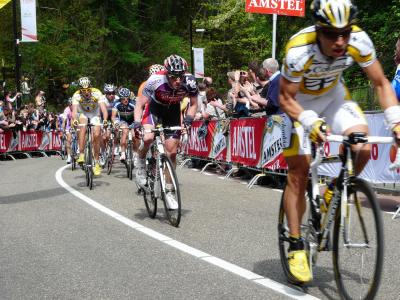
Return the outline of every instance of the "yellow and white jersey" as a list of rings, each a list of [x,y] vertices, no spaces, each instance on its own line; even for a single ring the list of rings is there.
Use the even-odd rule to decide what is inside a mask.
[[[82,113],[87,116],[90,117],[99,116],[100,112],[99,102],[100,103],[106,103],[106,99],[101,92],[101,91],[96,88],[90,88],[91,90],[91,98],[89,99],[85,99],[81,96],[80,91],[81,90],[77,90],[72,97],[72,104],[74,105],[78,105],[78,113]]]
[[[310,95],[319,96],[327,92],[337,85],[341,78],[343,71],[356,62],[362,67],[366,67],[372,64],[376,59],[376,55],[373,43],[366,32],[353,24],[346,53],[341,57],[333,59],[322,54],[317,42],[317,35],[315,26],[307,27],[296,34],[291,38],[286,46],[285,57],[282,69],[282,74],[288,81],[301,83],[300,88],[300,93]]]

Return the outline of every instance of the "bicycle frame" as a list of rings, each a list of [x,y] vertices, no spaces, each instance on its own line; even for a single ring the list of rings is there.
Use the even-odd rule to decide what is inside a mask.
[[[343,238],[345,242],[345,247],[362,248],[369,247],[368,243],[360,244],[353,244],[349,241],[347,224],[345,221],[347,214],[347,208],[348,200],[347,195],[350,178],[355,176],[354,171],[354,164],[351,152],[350,145],[361,143],[365,144],[378,143],[394,143],[393,137],[378,137],[368,136],[356,133],[348,137],[339,135],[331,135],[326,137],[328,142],[341,142],[344,146],[344,154],[345,158],[343,159],[340,173],[334,189],[334,193],[327,212],[324,216],[321,227],[321,213],[319,208],[321,196],[319,192],[318,177],[317,169],[320,164],[325,161],[331,161],[332,158],[323,159],[323,149],[322,145],[317,145],[315,157],[310,166],[311,172],[312,200],[310,198],[310,204],[313,226],[312,226],[318,239],[309,245],[312,251],[316,248],[320,251],[328,250],[329,240],[337,209],[340,205],[341,210],[340,221],[340,225],[343,229]]]

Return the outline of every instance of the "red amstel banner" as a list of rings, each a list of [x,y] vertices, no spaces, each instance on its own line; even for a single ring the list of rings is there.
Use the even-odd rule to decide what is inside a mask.
[[[187,154],[202,157],[209,157],[210,152],[214,133],[213,128],[209,123],[207,130],[206,136],[203,138],[200,133],[200,139],[199,136],[199,129],[201,132],[204,121],[194,121],[191,127],[189,137],[189,141],[187,147]],[[214,128],[215,130],[215,125]]]
[[[51,145],[50,149],[51,148],[53,150],[61,150],[61,137],[62,133],[60,132],[52,132]]]
[[[12,137],[12,132],[6,131],[8,132],[0,133],[0,153],[4,153],[8,151],[9,147]]]
[[[261,156],[261,150],[266,119],[264,118],[257,118],[255,119],[243,119],[231,120],[230,125],[230,145],[231,161],[233,162],[240,163],[246,166],[256,167],[259,165]]]
[[[305,14],[305,0],[246,0],[246,9],[245,7],[246,12],[255,13],[268,14],[272,14],[303,17]]]
[[[19,134],[18,151],[33,151],[38,150],[39,146],[41,145],[42,137],[42,132],[30,131],[24,132],[20,131]]]

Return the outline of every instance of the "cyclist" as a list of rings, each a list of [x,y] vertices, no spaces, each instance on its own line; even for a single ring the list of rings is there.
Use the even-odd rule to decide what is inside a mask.
[[[78,91],[75,92],[72,98],[72,103],[73,107],[72,111],[73,125],[78,126],[77,124],[86,125],[89,117],[91,124],[95,125],[93,129],[93,145],[95,164],[93,168],[93,174],[98,177],[101,173],[101,167],[99,163],[100,141],[101,138],[100,133],[100,127],[101,123],[100,118],[100,110],[104,118],[103,124],[107,127],[107,120],[108,116],[105,98],[101,92],[101,91],[96,88],[91,87],[90,81],[86,76],[79,79],[78,83],[80,87]],[[78,136],[79,152],[80,154],[77,163],[83,164],[84,160],[84,152],[85,142],[86,126],[81,126]]]
[[[71,140],[72,140],[70,131],[71,127],[72,119],[72,97],[70,97],[67,101],[67,106],[64,110],[60,117],[62,120],[61,128],[64,133],[66,134],[66,140],[67,158],[66,163],[69,164],[71,163]]]
[[[282,110],[287,113],[294,122],[290,144],[284,150],[284,154],[288,167],[287,183],[284,195],[284,205],[290,232],[290,243],[288,257],[289,268],[292,275],[297,281],[306,282],[312,280],[307,258],[300,232],[300,223],[305,210],[305,201],[304,196],[308,178],[310,158],[310,143],[304,142],[304,138],[309,138],[315,142],[322,142],[324,138],[323,129],[326,121],[334,133],[347,135],[353,132],[368,132],[367,122],[359,106],[352,101],[349,93],[343,82],[342,72],[350,66],[354,61],[359,64],[375,87],[388,124],[390,128],[399,139],[400,135],[400,108],[390,84],[383,72],[381,65],[377,59],[373,43],[365,32],[355,25],[357,9],[349,0],[315,0],[310,4],[315,24],[300,31],[291,38],[286,47],[285,58],[280,81],[280,93],[279,97]],[[356,158],[355,173],[360,173],[370,157],[370,145],[357,145],[351,148]]]
[[[121,152],[120,161],[123,162],[125,161],[126,157],[125,153],[127,144],[127,139],[129,127],[134,121],[134,110],[135,106],[133,102],[129,98],[131,93],[128,88],[123,87],[118,90],[118,94],[120,98],[119,102],[115,103],[115,104],[112,110],[112,114],[111,119],[113,123],[116,128],[122,128],[122,134],[120,144],[121,148]],[[137,143],[133,143],[133,149],[136,153],[137,149]]]
[[[190,126],[194,118],[197,107],[197,97],[198,91],[196,81],[192,74],[187,73],[188,66],[186,60],[177,55],[171,55],[165,59],[164,64],[165,70],[160,71],[150,76],[143,91],[143,95],[138,97],[134,112],[135,126],[137,128],[143,124],[144,130],[154,128],[160,121],[164,127],[181,126],[181,117],[180,102],[188,95],[190,99],[190,106],[183,121],[185,126]],[[154,134],[146,132],[144,136],[144,148],[138,152],[139,158],[137,162],[136,179],[138,185],[143,187],[146,183],[145,160],[146,154],[150,145],[154,138]],[[177,131],[174,132],[165,132],[166,139],[164,143],[166,152],[175,167],[176,159],[177,149],[179,144],[181,132]],[[171,209],[177,208],[178,206],[173,194],[167,192],[166,198]],[[167,182],[166,189],[172,190],[172,184]],[[146,105],[144,113],[143,110]]]
[[[114,84],[110,83],[105,83],[103,88],[103,92],[105,97],[107,110],[108,114],[108,121],[111,121],[112,110],[114,106],[119,100],[118,94],[117,96],[116,93],[116,87]],[[109,139],[110,139],[111,134],[110,127],[108,130],[104,130],[102,137],[102,144],[101,146],[103,150],[106,144],[107,145]],[[104,157],[100,157],[101,165],[104,165],[105,161]],[[104,122],[104,118],[102,115],[102,119]]]

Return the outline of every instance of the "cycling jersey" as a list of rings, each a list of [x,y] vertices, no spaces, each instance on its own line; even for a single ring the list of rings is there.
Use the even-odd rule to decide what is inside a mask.
[[[113,108],[113,111],[116,111],[118,115],[119,120],[128,123],[129,126],[134,120],[134,111],[135,105],[132,103],[134,102],[129,101],[127,105],[125,105],[121,102],[116,102]]]
[[[104,97],[106,104],[108,115],[108,119],[110,122],[111,118],[112,111],[116,103],[118,103],[119,99],[119,96],[115,95],[114,97],[114,101],[110,102],[105,95]],[[101,116],[103,120],[102,112],[101,115]]]
[[[183,79],[182,86],[178,89],[175,90],[169,85],[166,71],[162,71],[158,73],[150,76],[143,91],[143,95],[151,99],[151,101],[157,104],[165,106],[176,104],[181,102],[185,96],[197,96],[198,93],[197,84],[194,76],[190,74],[185,74]]]
[[[63,120],[65,120],[65,130],[69,130],[71,128],[72,112],[70,106],[67,106],[64,110],[63,114],[61,116],[60,114],[60,119]],[[61,126],[60,127],[61,129]]]
[[[186,97],[197,97],[198,92],[196,80],[192,74],[185,74],[180,88],[175,90],[169,85],[166,71],[161,71],[151,76],[150,75],[142,94],[150,99],[150,103],[146,105],[142,120],[142,124],[149,124],[154,125],[161,123],[166,127],[177,126],[181,126],[181,101]],[[179,138],[180,132],[174,132],[170,134],[166,133],[166,137]]]
[[[400,103],[400,64],[399,64],[396,70],[395,76],[392,82],[392,86],[395,91],[398,100]]]
[[[357,26],[353,25],[345,55],[336,59],[333,59],[322,54],[317,42],[317,35],[315,26],[311,26],[304,29],[299,32],[290,39],[286,47],[285,61],[282,67],[282,76],[292,82],[296,82],[300,83],[300,93],[317,96],[325,93],[337,85],[341,78],[343,71],[352,65],[355,61],[362,67],[366,67],[372,64],[376,59],[375,47],[367,34]]]
[[[79,90],[75,92],[72,98],[72,104],[74,105],[78,105],[78,113],[83,114],[88,117],[92,118],[100,115],[100,108],[99,104],[102,103],[106,103],[105,98],[102,93],[98,89],[94,88],[91,88],[91,98],[88,100],[83,98],[81,95]]]

